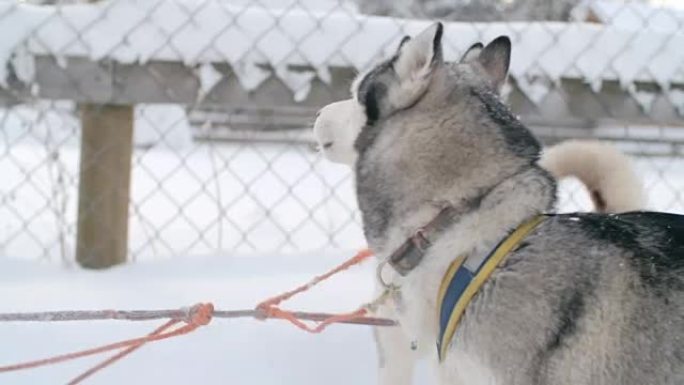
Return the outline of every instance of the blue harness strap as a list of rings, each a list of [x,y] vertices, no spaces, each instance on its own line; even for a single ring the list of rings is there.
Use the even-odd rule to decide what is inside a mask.
[[[539,215],[522,224],[507,237],[502,240],[487,256],[474,272],[464,265],[465,256],[461,256],[452,262],[442,280],[438,294],[439,324],[440,325],[437,346],[440,362],[444,359],[448,347],[453,337],[459,322],[467,306],[474,296],[504,259],[525,237],[544,221],[546,215]]]

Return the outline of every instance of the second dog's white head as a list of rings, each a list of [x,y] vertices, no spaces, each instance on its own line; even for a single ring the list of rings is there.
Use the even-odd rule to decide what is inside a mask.
[[[359,103],[352,99],[348,99],[341,101],[329,104],[322,108],[319,112],[313,127],[314,136],[321,151],[325,158],[335,163],[345,164],[352,167],[356,160],[357,154],[354,148],[354,142],[364,124],[366,117]]]

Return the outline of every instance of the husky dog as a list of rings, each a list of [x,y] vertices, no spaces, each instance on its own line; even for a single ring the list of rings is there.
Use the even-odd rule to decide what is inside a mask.
[[[644,208],[645,195],[642,182],[632,168],[630,159],[612,146],[595,140],[569,140],[545,149],[538,164],[548,171],[557,179],[573,176],[579,179],[586,187],[594,204],[595,210],[599,212],[615,213]],[[320,110],[314,125],[314,135],[322,154],[328,160],[353,167],[356,157],[353,144],[364,123],[365,116],[358,107],[356,100],[350,99],[327,105]],[[436,353],[431,343],[420,343],[399,328],[378,328],[374,330],[380,362],[379,381],[380,385],[408,385],[412,383],[412,375],[417,359]],[[377,308],[377,315],[389,318],[398,318],[392,303]],[[382,291],[384,287],[377,285],[378,292]]]
[[[553,209],[556,193],[555,178],[539,164],[541,145],[498,98],[498,90],[507,76],[511,47],[509,38],[501,36],[455,65],[447,65],[442,58],[442,25],[437,23],[414,38],[404,38],[396,54],[358,79],[353,88],[355,102],[350,115],[365,122],[355,141],[355,171],[357,196],[367,243],[379,258],[386,259],[448,207],[450,221],[431,236],[420,261],[407,271],[398,271],[388,279],[401,288],[395,303],[404,332],[420,342],[437,341],[440,330],[437,295],[441,279],[455,258],[465,256],[464,265],[476,269],[509,233],[530,219]],[[669,214],[637,212],[617,215],[585,214],[547,216],[503,261],[470,301],[438,367],[441,384],[684,384],[684,218]]]
[[[594,140],[569,140],[545,149],[538,164],[558,180],[571,176],[576,177],[587,187],[596,212],[614,213],[643,209],[645,204],[645,195],[642,182],[632,168],[630,159],[611,145]],[[357,156],[354,147],[354,142],[365,123],[365,115],[354,98],[330,104],[322,108],[317,115],[313,129],[318,147],[325,158],[332,162],[343,164],[353,167]],[[416,360],[435,352],[430,343],[419,343],[399,328],[378,328],[374,330],[380,362],[379,381],[380,385],[408,385],[412,383],[412,376]],[[398,318],[392,303],[377,308],[377,315],[389,318]],[[466,62],[474,51],[483,47],[476,43],[460,61]],[[383,287],[378,285],[377,290],[382,291]]]
[[[558,180],[571,176],[576,177],[587,187],[596,212],[614,213],[643,209],[645,204],[645,195],[642,182],[632,168],[630,159],[611,145],[594,140],[569,140],[545,149],[538,163]],[[313,129],[314,134],[318,147],[325,158],[332,162],[343,164],[353,167],[357,157],[354,145],[357,136],[365,124],[366,116],[355,99],[348,99],[327,105],[318,112]],[[379,383],[383,385],[407,385],[412,383],[412,373],[417,359],[435,352],[430,343],[420,343],[398,328],[379,328],[374,330],[380,362]],[[461,63],[475,59],[483,47],[481,43],[475,43],[461,59]],[[389,318],[397,318],[393,304],[387,304],[377,309],[377,315]],[[383,287],[378,284],[378,290],[382,291]]]

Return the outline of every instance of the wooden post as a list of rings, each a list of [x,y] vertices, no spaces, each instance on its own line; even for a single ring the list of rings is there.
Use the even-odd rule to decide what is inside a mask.
[[[76,260],[82,267],[97,269],[105,268],[126,262],[128,241],[128,214],[133,136],[133,106],[82,104],[81,109],[81,123],[82,129],[80,171]]]

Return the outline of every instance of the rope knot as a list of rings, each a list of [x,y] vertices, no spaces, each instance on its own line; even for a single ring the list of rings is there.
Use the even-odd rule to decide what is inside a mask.
[[[205,326],[211,322],[214,312],[214,307],[212,303],[200,303],[191,307],[188,312],[188,316],[183,320],[188,324],[197,327],[201,326]]]
[[[262,302],[255,307],[256,313],[254,317],[254,318],[258,320],[263,321],[274,316],[274,308],[271,304],[266,302]]]

